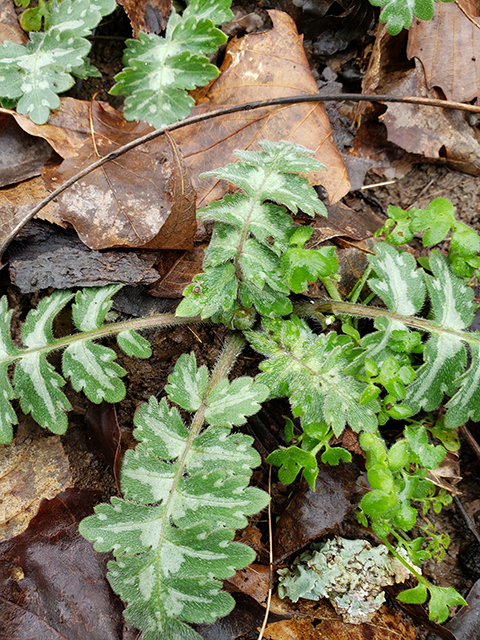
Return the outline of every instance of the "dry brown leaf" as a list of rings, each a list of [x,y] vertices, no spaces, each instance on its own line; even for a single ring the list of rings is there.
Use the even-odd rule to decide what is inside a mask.
[[[36,177],[12,187],[0,189],[0,244],[4,244],[9,239],[11,240],[14,234],[14,230],[24,221],[29,219],[32,206],[48,194],[43,181],[42,177]],[[56,213],[58,208],[58,204],[51,202],[41,212],[42,219],[51,220],[56,219]]]
[[[315,151],[317,159],[326,164],[327,170],[308,175],[312,184],[321,184],[326,188],[331,202],[336,202],[349,191],[350,185],[344,165],[335,143],[329,121],[323,103],[312,103],[303,105],[274,107],[241,112],[183,128],[173,134],[181,150],[198,194],[197,206],[204,206],[213,200],[220,199],[226,193],[227,185],[212,178],[197,180],[202,172],[222,166],[234,160],[233,151],[237,149],[259,150],[257,141],[263,139],[276,141],[286,140],[300,144]],[[234,39],[228,47],[221,74],[209,89],[204,99],[206,103],[194,107],[193,115],[203,113],[222,107],[276,97],[318,93],[316,82],[311,72],[294,22],[287,14],[277,11],[269,11],[275,28],[266,32],[249,34],[240,39]]]
[[[269,624],[266,629],[264,636],[266,640],[416,640],[416,631],[412,624],[399,614],[384,606],[381,607],[371,622],[357,625],[344,623],[336,613],[328,601],[324,599],[317,602],[302,600],[294,604],[287,598],[280,600],[277,595],[272,596],[271,611],[278,614],[294,613],[300,617]]]
[[[440,110],[433,107],[391,103],[388,107],[386,113],[379,118],[386,125],[389,140],[409,152],[446,163],[457,170],[474,175],[480,175],[480,149],[479,136],[475,128],[468,124],[464,113],[452,110]],[[398,96],[411,95],[426,97],[436,97],[426,88],[424,72],[421,64],[418,60],[414,69],[410,69],[397,79],[394,85],[389,87],[389,94]]]
[[[14,3],[10,0],[0,0],[0,44],[6,40],[19,44],[24,44],[28,39],[27,35],[20,26],[17,15],[14,8]]]
[[[261,604],[265,604],[268,595],[270,580],[270,570],[268,566],[259,564],[251,564],[245,568],[237,571],[234,576],[228,579],[228,585],[230,590],[235,590],[250,596]]]
[[[164,298],[178,298],[182,297],[184,289],[192,280],[193,276],[201,272],[204,258],[205,244],[196,245],[192,252],[163,252],[156,266],[160,275],[160,280],[149,289],[149,293],[154,296]],[[167,255],[170,253],[176,255]]]
[[[166,19],[172,3],[171,0],[117,0],[118,4],[122,5],[129,18],[132,28],[134,38],[138,38],[138,31],[158,34],[165,30],[166,23]]]
[[[447,99],[460,102],[469,102],[480,95],[480,28],[475,26],[464,14],[456,3],[437,2],[434,17],[430,21],[414,20],[408,34],[407,57],[411,60],[414,56],[422,62],[425,72],[428,89],[435,87],[441,88]],[[462,7],[474,18],[480,15],[480,0],[462,0]]]
[[[27,419],[20,425],[17,435],[11,444],[3,446],[0,450],[0,539],[6,539],[17,535],[26,529],[30,520],[34,517],[43,498],[51,499],[70,485],[71,479],[68,459],[63,449],[59,436],[45,436],[40,428],[32,427],[33,421]]]
[[[67,97],[63,97],[59,108],[51,112],[48,124],[38,125],[34,123],[26,116],[19,114],[14,111],[2,109],[0,111],[14,117],[18,125],[26,132],[45,139],[63,159],[78,157],[80,148],[91,136],[89,118],[90,102]],[[103,108],[114,113],[116,111],[106,103],[102,103]]]
[[[389,142],[406,151],[419,161],[423,157],[460,171],[474,175],[480,175],[480,133],[468,123],[468,116],[463,112],[404,103],[389,103],[384,114],[378,118],[386,127]],[[364,93],[384,94],[401,97],[408,96],[417,96],[437,99],[443,97],[434,89],[428,89],[422,63],[415,57],[415,68],[407,68],[402,59],[404,52],[404,45],[401,38],[398,44],[383,26],[379,31],[362,87]],[[361,109],[370,111],[370,121],[373,113],[379,112],[369,107]],[[362,124],[359,133],[364,129]],[[368,136],[368,130],[364,136]]]
[[[136,148],[90,173],[76,183],[57,198],[60,218],[74,226],[84,244],[95,250],[116,247],[163,249],[192,249],[196,227],[195,214],[195,195],[179,151],[169,137],[163,136]],[[153,130],[151,126],[143,122],[127,122],[120,113],[95,101],[92,105],[92,117],[95,134],[96,150],[91,138],[80,148],[78,157],[65,160],[59,167],[46,169],[43,175],[48,189],[53,190],[78,172],[81,167],[91,164],[101,156],[107,155],[119,147]]]

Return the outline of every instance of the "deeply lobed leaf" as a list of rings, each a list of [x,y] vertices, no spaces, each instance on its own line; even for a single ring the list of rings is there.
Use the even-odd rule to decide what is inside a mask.
[[[302,268],[307,264],[307,274],[298,275],[298,261],[283,259],[287,275],[281,271],[281,258],[287,250],[295,227],[283,207],[287,207],[294,212],[300,209],[313,216],[317,213],[326,216],[326,211],[315,191],[299,173],[324,168],[307,148],[284,141],[279,143],[260,141],[261,152],[235,151],[241,162],[205,174],[221,179],[226,179],[244,190],[245,194],[227,195],[222,201],[212,203],[197,213],[202,219],[216,221],[211,242],[205,254],[203,274],[194,277],[192,284],[184,290],[184,299],[177,309],[177,315],[190,316],[200,313],[203,318],[214,316],[216,320],[231,323],[236,311],[253,307],[263,316],[285,315],[293,311],[288,297],[290,283],[297,292],[300,286],[299,279],[307,285],[305,277],[331,274],[337,262],[320,252],[309,251],[303,258]]]
[[[134,451],[127,451],[122,468],[121,485],[126,500],[112,498],[112,505],[98,505],[96,515],[81,522],[80,531],[86,538],[96,541],[95,548],[102,551],[113,550],[118,560],[109,565],[109,579],[114,589],[128,603],[125,618],[146,632],[145,637],[160,639],[200,637],[182,622],[212,622],[230,611],[234,603],[232,597],[220,591],[221,583],[217,580],[229,577],[238,569],[252,562],[255,554],[249,547],[233,542],[233,528],[246,526],[246,515],[256,513],[266,505],[268,496],[257,488],[247,487],[252,468],[261,462],[248,436],[230,433],[230,425],[243,423],[246,416],[255,413],[269,393],[268,387],[242,377],[229,384],[225,378],[212,387],[205,366],[197,369],[194,354],[179,357],[166,389],[170,399],[197,413],[188,429],[183,422],[177,409],[153,398],[136,410],[134,435],[141,442]],[[204,417],[209,425],[202,431]]]
[[[229,9],[230,0],[192,0],[181,16],[172,7],[164,38],[153,34],[139,33],[139,41],[127,40],[124,58],[125,68],[115,78],[117,83],[109,93],[127,95],[125,113],[125,117],[129,120],[142,119],[157,128],[171,124],[188,116],[195,101],[185,92],[199,86],[203,86],[218,76],[219,70],[210,63],[205,54],[214,53],[228,38],[213,25],[229,20],[233,15]]]
[[[85,59],[90,49],[90,43],[85,39],[98,24],[103,16],[113,11],[116,5],[115,0],[52,0],[49,6],[49,28],[43,33],[31,32],[29,41],[25,46],[7,41],[0,45],[0,99],[7,99],[11,102],[17,102],[17,112],[28,115],[37,124],[44,124],[48,119],[50,110],[60,107],[58,94],[68,90],[74,83],[74,74],[85,78],[89,75],[98,75],[98,72],[87,64]]]

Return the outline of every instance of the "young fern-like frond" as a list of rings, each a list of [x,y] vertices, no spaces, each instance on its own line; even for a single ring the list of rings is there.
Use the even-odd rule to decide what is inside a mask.
[[[114,79],[118,82],[109,92],[115,95],[119,94],[127,96],[124,114],[127,120],[142,119],[157,128],[182,120],[188,116],[194,104],[193,98],[186,91],[206,84],[218,76],[219,72],[218,68],[211,64],[205,54],[213,54],[228,38],[214,26],[230,20],[234,16],[229,8],[232,0],[190,0],[181,16],[172,7],[164,38],[154,34],[139,33],[139,40],[127,40],[123,61],[125,67]]]
[[[246,515],[256,513],[266,506],[269,496],[259,489],[247,487],[252,469],[260,463],[259,455],[252,446],[253,439],[243,434],[231,434],[232,425],[242,425],[248,416],[257,412],[269,393],[268,388],[249,378],[238,378],[230,384],[219,370],[227,369],[243,345],[242,336],[233,336],[210,379],[205,367],[197,368],[194,354],[180,356],[165,389],[170,400],[178,403],[184,410],[195,412],[189,427],[184,424],[176,407],[170,408],[164,398],[160,403],[153,397],[136,411],[134,436],[141,442],[134,451],[127,451],[122,467],[121,484],[125,499],[112,498],[112,504],[95,507],[96,515],[85,519],[80,526],[81,534],[94,542],[98,551],[113,551],[118,560],[110,563],[108,576],[113,588],[128,604],[125,614],[127,620],[145,632],[145,640],[197,640],[201,637],[183,622],[212,622],[219,616],[225,615],[235,606],[232,597],[221,590],[221,579],[227,578],[253,561],[256,554],[248,546],[232,542],[235,529],[247,525]]]
[[[74,83],[74,77],[86,78],[100,75],[97,69],[89,65],[86,58],[91,46],[86,38],[99,23],[102,17],[114,11],[116,5],[115,0],[53,0],[49,5],[49,27],[44,33],[34,32],[30,33],[30,41],[25,45],[14,43],[7,40],[0,45],[0,101],[3,106],[16,107],[18,112],[27,115],[37,124],[43,124],[47,122],[51,110],[61,106],[58,94],[67,91]]]
[[[197,212],[202,219],[215,221],[213,235],[204,260],[204,273],[196,276],[184,292],[184,299],[177,310],[178,316],[192,316],[197,314],[243,328],[253,324],[255,310],[263,316],[285,315],[291,313],[292,307],[289,297],[288,275],[282,270],[281,257],[288,249],[295,227],[284,207],[295,213],[300,209],[313,217],[316,213],[326,216],[326,210],[315,191],[299,173],[319,170],[325,167],[312,157],[313,152],[293,143],[260,141],[261,152],[235,151],[241,161],[204,174],[226,180],[242,189],[244,193],[227,194],[221,201],[214,202]],[[317,269],[323,277],[332,274],[332,259],[330,247],[314,253],[325,258]],[[289,270],[295,269],[296,261],[285,264]]]

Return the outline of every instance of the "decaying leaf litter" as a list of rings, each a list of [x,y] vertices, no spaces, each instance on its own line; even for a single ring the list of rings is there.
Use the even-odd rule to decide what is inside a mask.
[[[351,171],[363,171],[370,166],[376,172],[359,181],[365,183],[394,180],[388,191],[385,187],[347,194],[346,175],[334,146],[325,119],[304,125],[308,113],[321,110],[313,105],[297,115],[292,109],[279,110],[276,124],[269,115],[252,112],[247,118],[236,116],[221,124],[213,122],[203,127],[199,125],[194,133],[176,138],[177,144],[185,157],[185,163],[190,169],[195,186],[200,185],[196,177],[201,171],[221,165],[230,160],[233,148],[246,148],[267,131],[284,139],[293,134],[293,140],[302,142],[308,146],[321,148],[320,141],[327,140],[331,152],[320,151],[319,159],[328,165],[334,157],[339,173],[331,182],[324,185],[331,200],[336,201],[342,194],[346,196],[348,204],[355,209],[368,212],[374,219],[361,220],[361,231],[349,212],[348,234],[344,217],[330,218],[326,228],[319,224],[317,241],[333,238],[345,256],[345,270],[361,270],[361,255],[356,248],[373,233],[387,203],[408,207],[419,197],[432,198],[440,195],[451,198],[457,206],[457,213],[468,223],[476,224],[476,212],[472,214],[472,207],[476,208],[478,181],[473,178],[450,172],[448,166],[476,174],[475,150],[477,143],[477,129],[461,114],[452,115],[446,125],[448,137],[437,139],[435,130],[425,139],[420,136],[415,147],[411,146],[411,124],[420,113],[415,107],[407,120],[407,131],[402,119],[406,106],[388,107],[380,128],[387,129],[388,139],[397,146],[387,145],[385,134],[373,136],[370,142],[369,135],[361,134],[354,141],[352,123],[357,111],[356,105],[341,105],[328,109],[338,147],[345,158],[353,142],[354,153],[350,159],[358,160]],[[273,7],[290,12],[307,35],[304,43],[313,72],[312,76],[302,66],[310,84],[306,86],[300,78],[292,91],[315,91],[315,84],[323,91],[336,92],[342,88],[358,87],[360,79],[367,67],[369,51],[373,48],[367,78],[370,83],[368,92],[380,92],[404,90],[389,87],[390,75],[396,60],[389,45],[381,45],[384,39],[377,38],[376,43],[362,32],[352,44],[349,39],[354,37],[348,26],[349,11],[345,10],[346,34],[341,44],[334,43],[322,32],[322,37],[316,38],[316,15],[285,1]],[[274,515],[281,516],[276,528],[274,540],[279,555],[286,557],[317,537],[343,532],[348,538],[360,535],[352,518],[343,518],[350,508],[351,498],[355,494],[357,478],[348,476],[352,469],[344,469],[341,482],[331,476],[331,468],[326,467],[319,482],[323,489],[312,495],[306,485],[297,487],[290,501],[283,487],[275,481],[272,489]],[[138,403],[152,395],[161,393],[173,363],[181,353],[194,350],[200,363],[206,363],[211,367],[220,352],[225,331],[222,326],[213,330],[203,327],[196,327],[191,330],[176,328],[172,331],[152,330],[151,340],[155,352],[151,360],[138,362],[124,358],[122,364],[128,371],[128,398],[117,408],[123,447],[128,448],[134,444],[131,434],[131,418]],[[199,110],[207,108],[210,100],[214,105],[229,103],[233,99],[228,93],[235,84],[232,78],[239,77],[243,83],[239,100],[245,101],[245,90],[255,92],[260,83],[262,97],[271,84],[282,94],[286,94],[286,83],[277,88],[277,81],[259,79],[257,70],[251,71],[241,50],[249,42],[259,44],[259,56],[272,52],[272,46],[276,44],[282,49],[282,39],[289,37],[295,39],[293,21],[285,14],[276,13],[269,17],[263,9],[271,7],[263,6],[238,6],[236,18],[230,28],[237,34],[238,40],[225,55],[223,76],[203,95],[199,97]],[[386,610],[374,624],[352,628],[333,618],[331,612],[311,603],[304,608],[298,606],[293,610],[301,613],[301,617],[290,621],[281,618],[291,618],[292,609],[285,606],[285,602],[276,600],[272,610],[280,619],[273,618],[265,634],[267,638],[327,637],[338,638],[358,632],[360,637],[415,637],[415,625],[422,634],[420,623],[403,622],[400,614],[392,609]],[[166,300],[169,281],[176,285],[174,296],[178,297],[189,275],[198,272],[198,267],[187,267],[191,258],[184,245],[168,247],[168,251],[159,252],[157,246],[149,253],[155,257],[148,264],[148,278],[136,281],[151,284],[152,268],[159,262],[166,279],[154,284],[155,299],[138,290],[129,294],[124,291],[117,304],[118,313],[145,313],[145,305],[158,310],[169,310],[173,303]],[[33,610],[39,630],[55,609],[59,600],[63,602],[70,594],[66,585],[58,584],[51,578],[52,590],[57,592],[49,602],[43,602],[40,609],[32,594],[40,577],[34,578],[28,586],[21,575],[22,555],[25,544],[30,545],[29,535],[51,535],[45,527],[45,522],[49,520],[49,510],[54,508],[53,502],[44,503],[44,510],[39,513],[17,547],[7,541],[9,552],[8,575],[16,577],[14,590],[8,594],[11,602],[22,602],[22,625],[32,625]],[[96,455],[88,453],[85,443],[84,417],[88,410],[87,402],[69,389],[69,397],[75,409],[69,433],[62,437],[66,451],[70,456],[74,486],[88,490],[101,488],[105,499],[116,493],[113,478],[106,465]],[[63,245],[64,265],[57,263],[57,253],[51,250],[52,241],[47,240],[47,258],[35,264],[35,272],[30,262],[30,284],[25,276],[19,289],[26,297],[10,286],[4,269],[4,284],[14,303],[16,317],[21,318],[32,297],[29,292],[47,288],[88,284],[89,274],[84,276],[84,280],[61,285],[61,275],[66,269],[73,244]],[[50,131],[44,138],[59,145],[52,145],[59,156],[70,159],[74,167],[76,157],[79,162],[93,154],[88,105],[86,103],[84,117],[73,118],[69,125],[60,124],[57,133]],[[239,575],[227,589],[238,593],[238,604],[228,623],[222,622],[225,637],[236,637],[240,634],[250,633],[250,637],[257,637],[263,610],[258,610],[256,615],[249,617],[247,627],[241,613],[254,608],[244,596],[251,594],[263,604],[265,600],[266,581],[255,577],[251,586],[246,587]],[[287,409],[274,406],[249,425],[250,432],[255,434],[262,455],[276,447],[282,436],[282,414]],[[463,574],[455,560],[455,551],[459,548],[461,532],[453,541],[450,553],[452,560],[427,569],[444,584],[454,584],[458,589],[468,588],[476,574]],[[119,613],[119,601],[98,604],[97,595],[89,592],[87,597],[95,600],[102,613],[101,619],[110,618],[116,622],[108,631],[100,626],[88,631],[91,638],[108,637],[136,637],[134,631],[125,629]],[[42,182],[34,168],[35,183],[23,182],[15,187],[2,189],[6,212],[14,213],[17,205],[25,203],[29,206],[41,196]],[[10,277],[15,284],[18,274],[23,250],[36,245],[35,239],[41,234],[48,236],[57,235],[43,222],[36,222],[29,232],[27,228],[11,249]],[[261,520],[253,521],[247,530],[238,535],[257,551],[259,567],[265,567],[268,560],[265,518],[262,513]],[[462,474],[468,476],[462,485],[467,508],[475,515],[477,495],[475,491],[475,462],[470,462],[468,449],[464,447],[462,454]],[[118,439],[111,417],[107,426],[107,444],[96,445],[96,450],[102,450],[104,457],[112,461],[112,452]],[[437,85],[449,97],[448,91],[433,72],[423,79],[426,84],[419,90],[421,94],[439,96]],[[73,497],[68,493],[58,495],[59,504],[68,505],[78,500],[83,510],[97,498],[78,493]],[[85,252],[83,244],[79,242],[81,257],[94,254],[95,259],[106,255],[105,251],[123,245],[116,237],[106,248],[91,245],[91,252]],[[246,352],[232,374],[252,370],[258,360],[253,352]],[[67,517],[65,525],[61,524],[53,539],[61,543],[75,538]],[[395,68],[395,77],[400,83],[395,87],[402,87],[414,70],[418,81],[418,63],[403,71]],[[367,109],[363,117],[365,129],[378,127],[378,113]],[[437,164],[408,172],[414,164],[422,159],[439,160]],[[461,122],[462,132],[461,143],[453,136],[457,147],[447,144],[452,138],[451,131]],[[342,435],[344,445],[355,452],[355,436],[347,432]],[[218,185],[210,185],[201,198],[218,198]],[[439,526],[453,532],[448,513],[439,518]],[[123,280],[112,261],[106,268],[111,272],[111,281]],[[51,281],[38,271],[42,267],[45,272],[57,270],[57,280]],[[84,85],[85,96],[74,88],[73,100],[92,97]],[[52,638],[63,632],[72,633],[68,624],[63,627],[55,627]],[[50,164],[45,170],[45,176],[56,177],[58,169]],[[196,240],[205,242],[209,229],[200,229]],[[258,471],[258,482],[266,486],[265,468]],[[196,629],[206,638],[212,636],[213,631],[207,627]],[[39,562],[45,568],[53,561],[47,553]],[[365,10],[365,33],[374,26]],[[131,271],[128,261],[138,254],[125,252],[127,263],[124,272]],[[58,331],[69,333],[69,318],[64,317],[65,327],[57,327]],[[281,78],[286,72],[282,66],[274,65],[273,69]],[[76,233],[67,228],[68,242],[75,243]],[[52,207],[52,221],[61,218],[57,207]],[[85,155],[79,153],[81,139],[89,150]],[[209,156],[205,149],[213,150],[212,158],[204,161],[212,164],[197,165]],[[299,125],[305,127],[305,138],[297,138]],[[331,17],[337,33],[340,15]],[[102,178],[112,180],[107,164]],[[29,271],[29,254],[24,260],[24,273]],[[73,595],[75,600],[82,600],[84,592],[78,591]],[[275,37],[275,29],[280,27],[288,32]],[[408,52],[414,50],[414,43],[409,34]],[[291,522],[296,523],[299,529],[291,536]],[[78,136],[76,144],[71,144],[73,129]],[[455,470],[458,466],[458,461],[452,459],[449,464]],[[295,40],[295,48],[301,53],[301,41]],[[79,615],[79,629],[87,628]],[[253,570],[254,576],[261,576],[262,570]],[[97,108],[108,114],[109,106]],[[79,520],[84,516],[84,511],[73,517]],[[333,496],[331,505],[325,502],[328,496]],[[67,565],[66,572],[71,575],[74,570]],[[273,21],[274,32],[270,30],[269,18]],[[447,69],[451,63],[444,60],[443,68]],[[340,502],[345,507],[339,512],[337,507]],[[201,257],[201,245],[197,245],[197,252]],[[95,125],[96,136],[102,132]],[[455,97],[469,101],[472,97]],[[319,518],[319,514],[325,514],[325,521]],[[2,7],[8,8],[9,3],[3,2]],[[244,40],[246,30],[250,40]],[[71,116],[72,110],[66,108],[67,114]],[[99,284],[92,278],[89,284]],[[85,474],[85,469],[91,469],[92,473]],[[148,241],[137,246],[148,246]],[[440,117],[435,110],[433,118]],[[285,135],[285,129],[294,133]],[[68,204],[68,191],[64,197]],[[10,590],[13,583],[7,580]],[[365,139],[371,146],[365,147]],[[8,26],[9,34],[14,27]],[[59,515],[57,521],[64,523]],[[107,251],[114,256],[116,251]],[[277,444],[271,444],[272,437]],[[120,202],[119,209],[125,208]],[[439,54],[434,51],[431,57]],[[358,23],[358,17],[352,21]],[[98,580],[101,587],[101,576]]]

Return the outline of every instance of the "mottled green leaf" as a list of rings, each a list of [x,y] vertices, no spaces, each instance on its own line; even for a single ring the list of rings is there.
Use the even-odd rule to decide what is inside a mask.
[[[86,340],[76,342],[65,350],[63,357],[62,367],[64,375],[70,379],[73,387],[78,391],[83,390],[85,394],[92,402],[99,404],[104,400],[110,403],[117,403],[125,397],[125,387],[120,377],[125,375],[126,371],[112,360],[116,358],[115,352],[107,347]]]
[[[129,356],[134,356],[140,358],[149,358],[152,354],[152,350],[149,342],[133,330],[127,330],[120,332],[117,336],[117,341],[120,348]]]
[[[99,287],[87,288],[78,291],[75,297],[75,302],[72,306],[72,314],[75,325],[81,331],[87,332],[92,331],[98,328],[104,323],[106,315],[110,309],[112,304],[112,296],[121,289],[123,285],[111,285],[104,287]]]
[[[290,321],[264,319],[264,332],[245,331],[245,334],[254,348],[268,358],[261,363],[260,368],[265,372],[256,378],[270,388],[273,396],[288,395],[295,416],[301,416],[304,423],[327,422],[331,427],[338,437],[347,423],[356,431],[373,431],[377,425],[376,412],[380,409],[376,400],[360,405],[360,398],[367,385],[343,373],[350,360],[351,343],[345,344],[333,331],[327,335],[315,335],[304,321],[293,315]]]
[[[183,119],[188,116],[195,101],[185,92],[199,86],[203,86],[218,76],[219,70],[210,63],[205,54],[213,53],[228,39],[220,30],[213,27],[217,20],[229,19],[232,15],[228,8],[231,2],[208,0],[194,0],[180,17],[172,7],[164,38],[152,33],[147,34],[140,32],[137,40],[127,40],[124,58],[125,68],[115,78],[117,83],[109,92],[113,94],[127,95],[125,117],[130,120],[143,119],[158,128]]]
[[[182,621],[213,622],[216,617],[226,615],[234,605],[231,596],[220,591],[220,582],[253,561],[255,554],[249,547],[233,542],[234,529],[247,525],[246,516],[260,511],[268,501],[268,495],[248,485],[251,469],[261,461],[252,446],[252,439],[242,434],[231,434],[227,425],[244,423],[246,416],[258,411],[260,402],[268,396],[268,389],[250,379],[238,378],[230,384],[224,379],[203,400],[209,383],[205,367],[197,369],[193,355],[180,357],[166,387],[171,401],[178,400],[184,407],[198,409],[189,429],[184,425],[176,408],[169,408],[164,398],[160,403],[154,398],[137,410],[134,421],[137,428],[134,434],[140,441],[135,450],[127,450],[121,472],[121,485],[125,500],[114,498],[111,505],[98,505],[95,514],[80,524],[80,532],[95,543],[95,548],[102,551],[113,550],[117,561],[110,564],[108,577],[113,588],[128,605],[125,614],[127,620],[146,631],[145,636],[153,639],[194,638]],[[202,431],[204,416],[211,425]],[[184,382],[189,389],[181,389]]]

